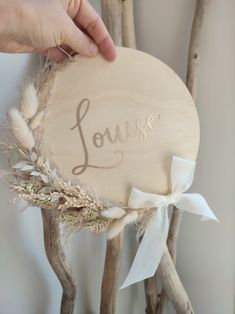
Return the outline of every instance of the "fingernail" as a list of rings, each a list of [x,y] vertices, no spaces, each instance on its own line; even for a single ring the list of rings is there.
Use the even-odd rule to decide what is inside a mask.
[[[98,52],[98,48],[96,44],[93,42],[91,40],[88,48],[88,52],[90,56],[96,56]]]

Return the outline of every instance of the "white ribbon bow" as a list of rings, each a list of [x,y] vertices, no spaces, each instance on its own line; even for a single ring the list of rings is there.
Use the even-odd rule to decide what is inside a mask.
[[[170,177],[171,179],[171,193],[168,195],[160,195],[143,192],[133,187],[128,202],[128,207],[134,209],[150,207],[157,208],[147,227],[131,268],[123,284],[120,289],[126,288],[128,286],[153,276],[157,269],[163,254],[168,234],[169,222],[167,207],[171,204],[182,210],[198,215],[202,215],[202,220],[214,220],[218,221],[216,217],[201,194],[194,193],[190,194],[183,193],[192,185],[195,170],[196,162],[187,160],[174,156],[172,160]]]

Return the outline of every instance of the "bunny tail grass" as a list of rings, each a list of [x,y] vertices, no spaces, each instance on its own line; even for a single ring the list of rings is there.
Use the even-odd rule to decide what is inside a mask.
[[[18,109],[14,108],[9,111],[9,117],[11,122],[12,128],[11,127],[14,136],[21,146],[26,149],[30,151],[32,150],[35,145],[35,142],[32,133],[29,128],[27,124],[20,113]]]
[[[37,113],[38,107],[38,100],[36,90],[34,87],[35,86],[31,83],[26,87],[24,92],[23,95],[20,108],[20,111],[23,116],[25,120],[27,120],[31,118]]]

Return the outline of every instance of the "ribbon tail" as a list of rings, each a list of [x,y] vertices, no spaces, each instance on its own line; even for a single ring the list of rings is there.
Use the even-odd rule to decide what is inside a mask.
[[[189,194],[185,193],[180,196],[180,197],[174,204],[176,207],[182,210],[187,211],[194,214],[200,215],[202,216],[202,220],[214,220],[218,222],[219,222],[217,218],[211,209],[202,195],[195,193]]]
[[[166,206],[158,208],[151,219],[148,225],[143,238],[141,242],[134,260],[129,272],[123,284],[120,289],[125,288],[135,283],[143,280],[150,277],[154,276],[159,264],[164,251],[165,245],[167,239],[169,226],[169,221],[167,208]]]

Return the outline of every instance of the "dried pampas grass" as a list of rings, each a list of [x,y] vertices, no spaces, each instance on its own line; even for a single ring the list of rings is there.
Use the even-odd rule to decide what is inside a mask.
[[[20,111],[23,116],[25,120],[27,120],[33,117],[34,117],[37,112],[38,108],[38,101],[36,89],[35,89],[33,84],[31,83],[26,87],[24,92],[23,95],[20,108]]]
[[[12,108],[9,112],[9,116],[12,126],[12,131],[14,136],[19,143],[21,147],[22,147],[30,151],[34,148],[35,144],[35,141],[33,135],[26,122],[20,113],[18,109],[14,108]]]

